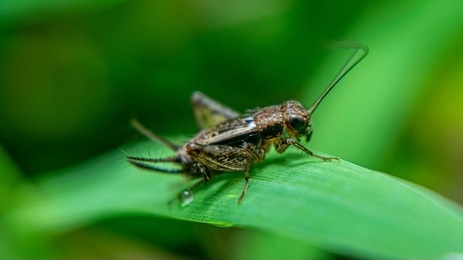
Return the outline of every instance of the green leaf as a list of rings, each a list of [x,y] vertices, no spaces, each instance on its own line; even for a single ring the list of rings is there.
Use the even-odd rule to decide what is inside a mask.
[[[179,184],[182,179],[180,175],[159,174],[141,170],[131,166],[124,159],[125,154],[118,151],[79,166],[56,173],[37,182],[41,196],[27,199],[22,206],[8,213],[7,220],[18,232],[28,234],[57,234],[103,218],[122,214],[141,213],[212,224],[224,227],[234,226],[260,230],[308,243],[335,252],[363,257],[396,258],[443,258],[463,253],[463,212],[461,208],[429,190],[385,174],[363,168],[345,161],[324,162],[314,158],[310,158],[294,149],[282,155],[271,153],[265,162],[252,168],[248,193],[240,205],[236,203],[243,186],[243,173],[231,173],[215,176],[207,185],[201,184],[194,192],[194,202],[182,207],[179,202],[167,203],[183,189]],[[159,150],[158,145],[150,145],[149,150],[144,153],[159,156],[166,156],[167,152]],[[148,146],[144,145],[129,150],[138,155]]]

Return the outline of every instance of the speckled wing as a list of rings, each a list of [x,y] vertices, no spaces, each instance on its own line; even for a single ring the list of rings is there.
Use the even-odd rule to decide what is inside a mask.
[[[243,116],[223,122],[208,129],[202,131],[191,141],[204,145],[231,145],[231,146],[243,144],[245,142],[250,142],[254,144],[256,140],[259,136],[258,130],[252,116]]]

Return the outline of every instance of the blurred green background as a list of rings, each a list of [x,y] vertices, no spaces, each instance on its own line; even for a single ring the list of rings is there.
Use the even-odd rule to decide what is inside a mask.
[[[2,0],[0,4],[0,140],[3,149],[0,162],[2,202],[0,210],[8,208],[15,187],[34,181],[51,171],[75,164],[142,138],[129,125],[129,119],[137,118],[159,134],[170,136],[190,136],[197,131],[190,105],[191,92],[198,90],[240,111],[296,99],[309,106],[320,93],[345,61],[346,52],[328,48],[329,44],[343,39],[366,43],[370,48],[370,55],[343,80],[327,98],[313,117],[315,131],[310,147],[369,168],[386,172],[425,186],[459,203],[463,203],[463,39],[463,6],[460,1],[283,1],[125,1],[121,0],[67,1],[24,1]],[[188,258],[232,258],[246,256],[258,258],[280,257],[333,259],[343,257],[276,236],[250,231],[217,228],[209,226],[137,215],[113,217],[64,234],[52,247],[42,247],[38,241],[19,249],[26,256],[81,257],[156,257],[177,259]]]

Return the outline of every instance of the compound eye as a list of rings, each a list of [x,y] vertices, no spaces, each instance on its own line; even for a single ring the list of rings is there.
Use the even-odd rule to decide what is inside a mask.
[[[302,132],[306,129],[307,125],[306,121],[301,117],[296,115],[292,115],[290,118],[290,124],[292,128],[301,133]]]

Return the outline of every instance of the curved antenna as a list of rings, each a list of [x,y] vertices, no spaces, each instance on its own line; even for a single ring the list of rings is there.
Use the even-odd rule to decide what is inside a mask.
[[[357,65],[361,61],[366,57],[369,51],[368,47],[366,45],[359,43],[347,42],[343,42],[338,44],[337,48],[347,48],[356,50],[350,57],[346,63],[341,68],[325,90],[313,104],[308,110],[308,114],[311,115],[316,109],[321,102],[339,81]],[[361,56],[357,57],[360,52]]]

